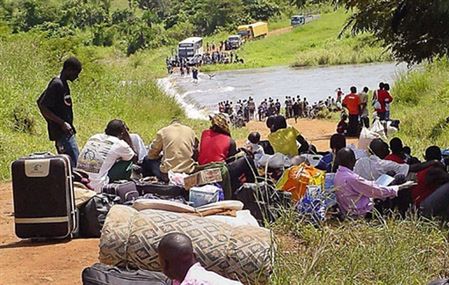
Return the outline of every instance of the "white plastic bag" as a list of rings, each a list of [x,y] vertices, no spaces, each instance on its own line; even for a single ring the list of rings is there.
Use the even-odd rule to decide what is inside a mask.
[[[367,151],[372,140],[379,138],[381,138],[381,136],[377,133],[364,127],[363,127],[361,132],[360,135],[358,145],[358,149]]]

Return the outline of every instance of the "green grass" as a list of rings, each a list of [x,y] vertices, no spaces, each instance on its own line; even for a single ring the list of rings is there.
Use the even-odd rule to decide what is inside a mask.
[[[277,241],[279,246],[271,284],[418,284],[426,284],[432,279],[449,274],[449,254],[448,229],[441,229],[439,225],[412,217],[402,221],[394,219],[368,222],[362,220],[328,224],[318,228],[298,219],[295,214],[287,214],[273,226]]]
[[[245,60],[245,64],[203,66],[202,71],[211,71],[276,66],[280,65],[303,66],[328,65],[379,62],[387,61],[391,60],[390,53],[377,45],[372,43],[373,37],[367,34],[354,37],[345,34],[340,40],[338,37],[346,20],[349,15],[342,10],[338,10],[335,12],[324,14],[317,20],[311,22],[303,26],[298,27],[287,33],[271,36],[263,39],[247,42],[238,52],[239,56]]]
[[[392,94],[395,100],[392,105],[391,117],[401,120],[400,131],[397,135],[402,138],[407,145],[411,146],[415,155],[421,157],[424,152],[425,148],[431,145],[437,145],[443,148],[448,147],[449,137],[449,126],[445,119],[449,116],[447,108],[449,101],[449,63],[447,59],[443,59],[431,64],[429,64],[407,74],[402,75],[395,84]]]

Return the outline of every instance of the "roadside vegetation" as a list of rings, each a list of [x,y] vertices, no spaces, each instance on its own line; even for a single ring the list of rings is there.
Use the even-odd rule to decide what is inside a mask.
[[[401,121],[399,136],[415,150],[414,156],[422,157],[426,146],[437,145],[444,148],[448,147],[449,137],[449,112],[447,107],[449,102],[449,62],[447,58],[436,61],[430,64],[426,64],[407,74],[403,74],[395,84],[392,95],[393,94],[395,101],[392,105],[392,114]]]
[[[447,228],[442,229],[440,223],[421,220],[414,216],[408,217],[405,221],[392,218],[384,220],[380,219],[369,222],[362,220],[352,220],[341,222],[333,222],[318,227],[301,220],[293,213],[287,213],[272,226],[279,246],[274,272],[272,279],[272,284],[380,284],[401,284],[420,285],[429,283],[433,279],[449,275],[449,245]]]

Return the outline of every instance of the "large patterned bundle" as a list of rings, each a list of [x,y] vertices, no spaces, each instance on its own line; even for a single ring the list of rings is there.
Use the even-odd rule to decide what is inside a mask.
[[[116,205],[110,210],[103,228],[100,244],[100,262],[110,265],[124,264],[142,269],[157,271],[161,270],[158,260],[157,251],[157,246],[164,235],[174,232],[180,232],[189,236],[192,240],[197,257],[203,266],[207,269],[229,278],[238,279],[245,283],[255,283],[262,284],[267,282],[271,269],[273,248],[270,231],[262,228],[243,226],[233,227],[224,223],[190,215],[164,211],[152,210],[137,211],[131,207]]]

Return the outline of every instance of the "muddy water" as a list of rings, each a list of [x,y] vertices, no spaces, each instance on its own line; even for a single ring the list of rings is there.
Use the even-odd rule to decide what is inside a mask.
[[[198,83],[193,82],[192,77],[175,74],[159,80],[159,87],[176,98],[186,111],[189,117],[196,118],[204,118],[206,114],[216,110],[218,102],[228,100],[235,102],[240,99],[246,99],[250,96],[254,98],[257,103],[266,98],[280,99],[281,102],[285,101],[285,96],[294,96],[307,97],[308,102],[313,102],[325,99],[329,96],[335,97],[335,91],[339,86],[346,94],[351,86],[356,86],[359,90],[366,86],[373,90],[381,81],[388,82],[392,85],[399,74],[406,71],[407,67],[402,64],[384,63],[382,64],[350,65],[294,69],[287,67],[278,67],[219,72],[212,74],[206,74],[200,73]]]

